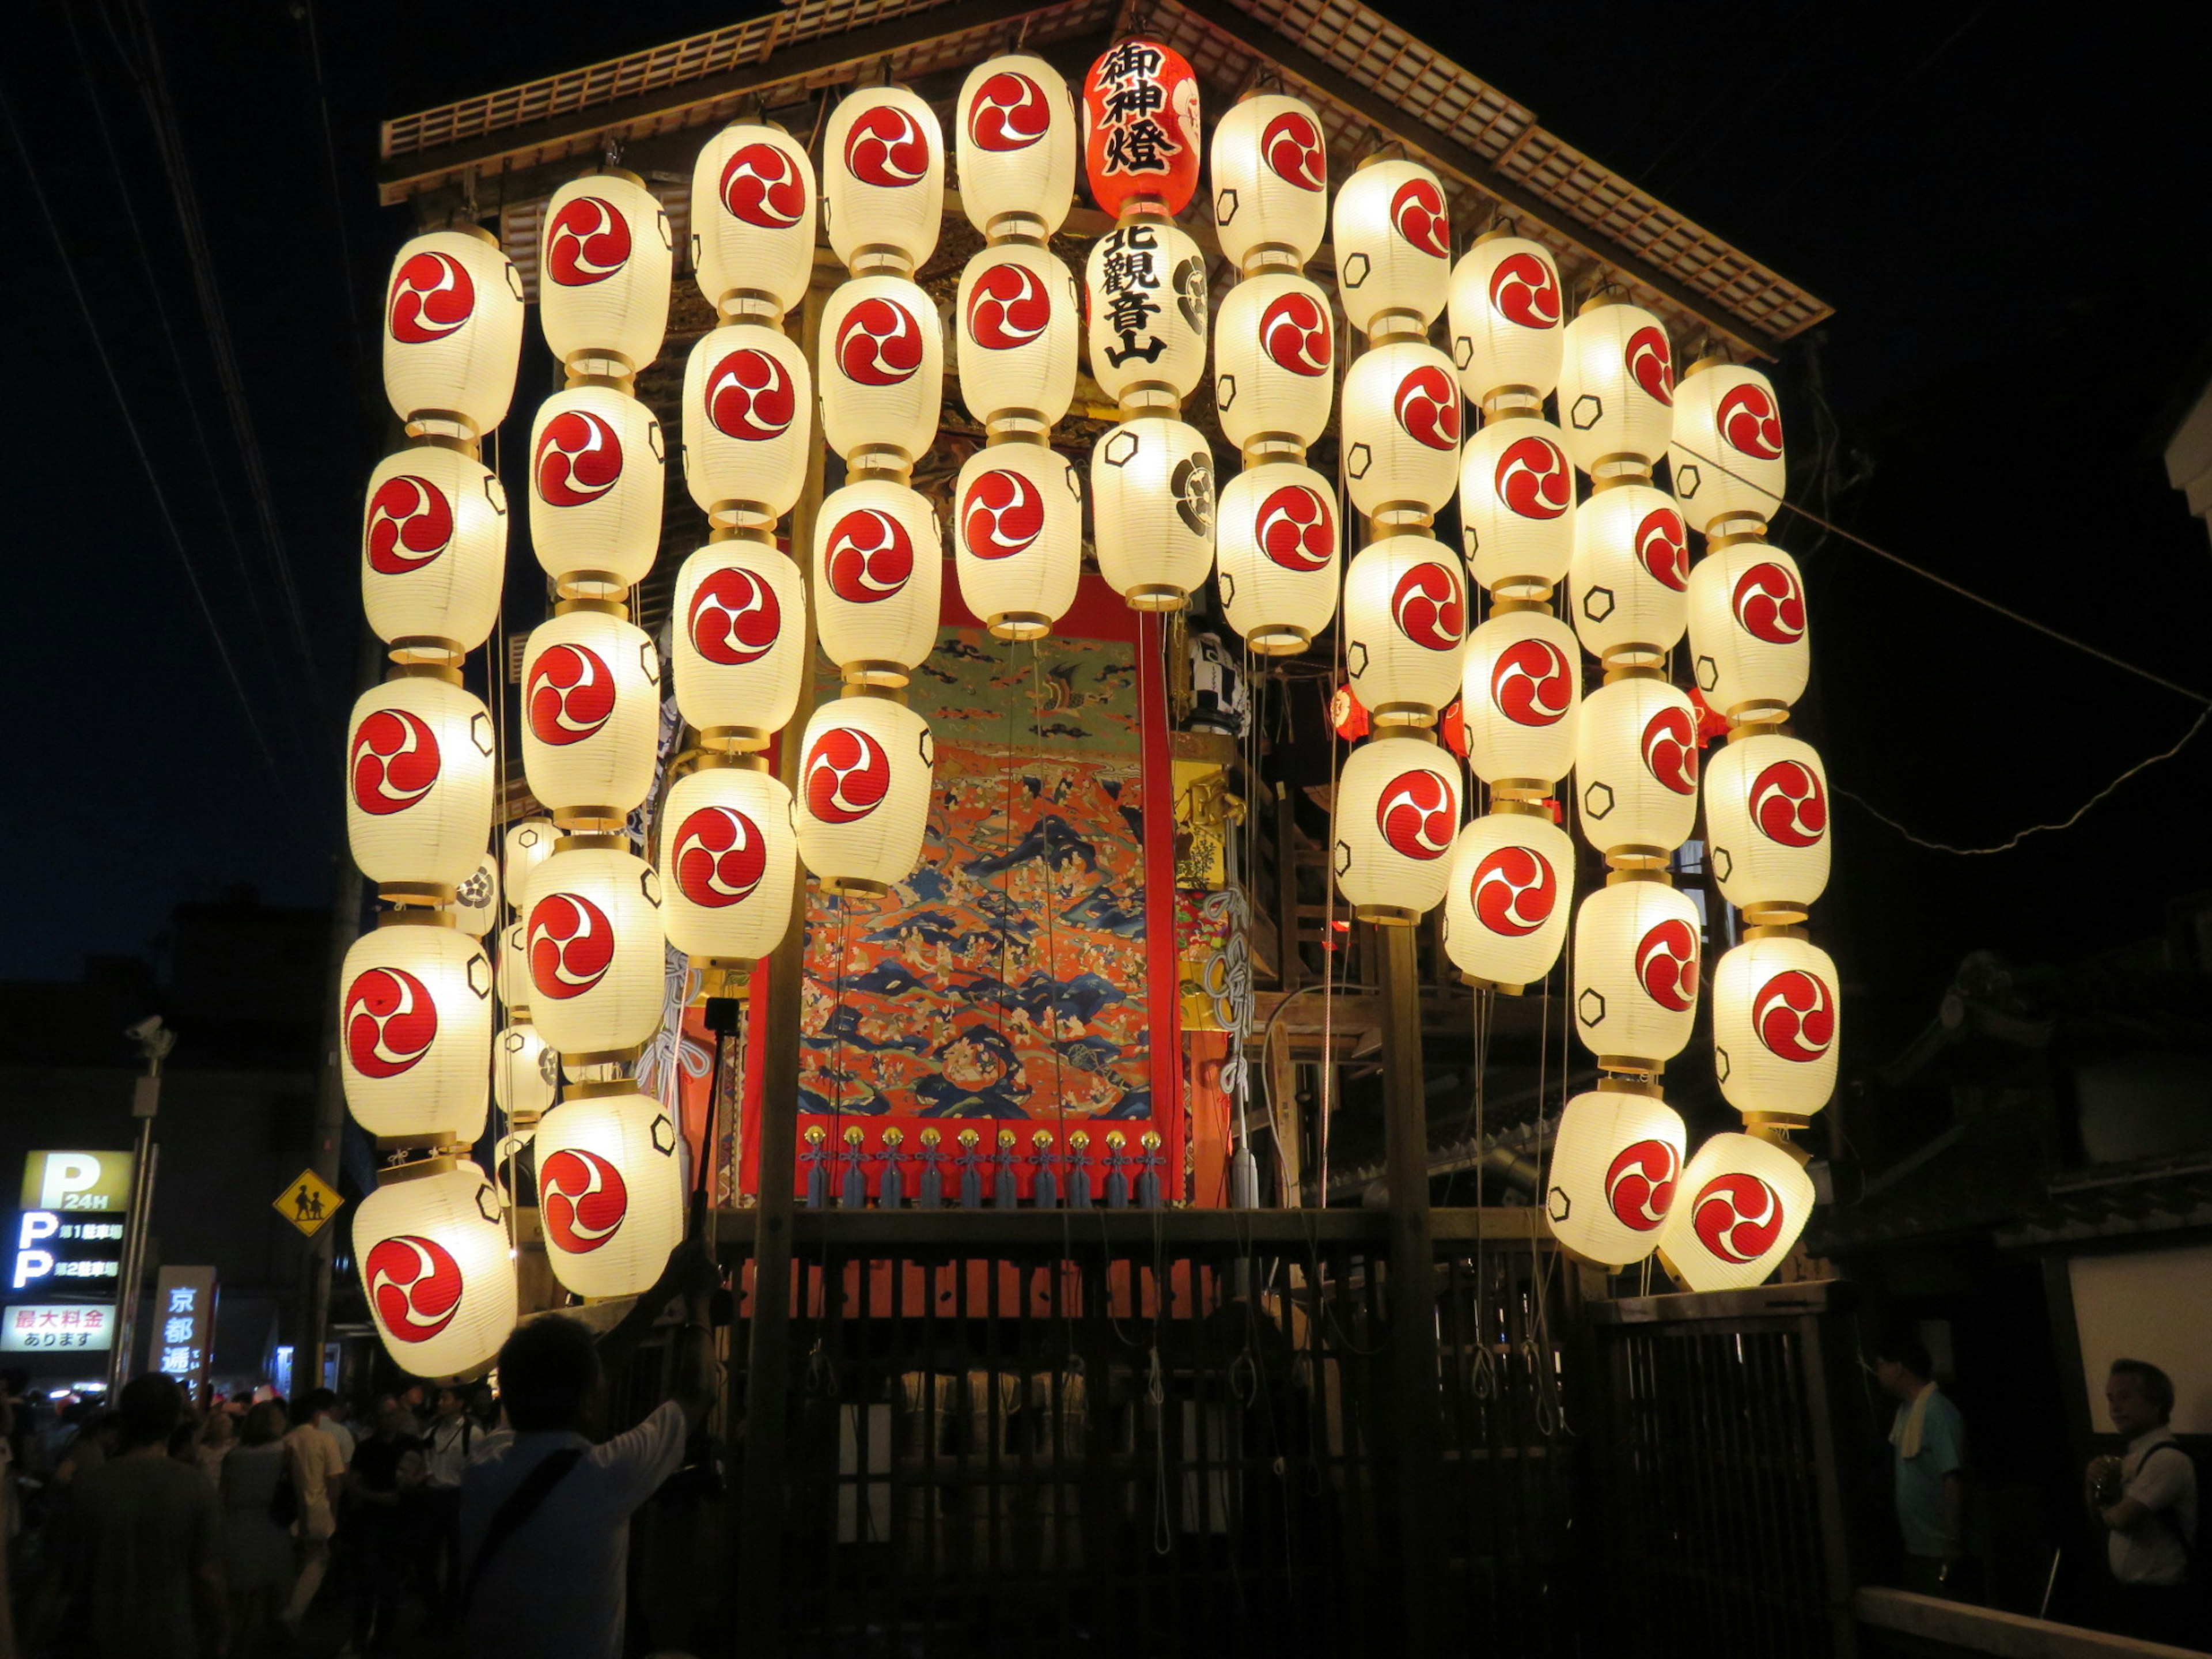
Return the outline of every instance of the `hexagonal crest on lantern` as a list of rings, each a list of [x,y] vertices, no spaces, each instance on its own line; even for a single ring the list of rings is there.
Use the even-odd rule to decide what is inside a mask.
[[[1237,393],[1237,382],[1234,374],[1225,374],[1217,377],[1216,403],[1218,410],[1227,410],[1233,406]]]
[[[1571,1213],[1571,1199],[1564,1188],[1555,1185],[1550,1189],[1546,1206],[1547,1214],[1554,1224],[1565,1224]]]
[[[1577,1015],[1584,1025],[1593,1027],[1603,1022],[1607,1013],[1606,999],[1599,990],[1593,987],[1585,988],[1577,1001]]]
[[[1340,282],[1344,288],[1356,289],[1363,285],[1370,266],[1370,258],[1364,252],[1355,252],[1345,260],[1339,271]]]
[[[1733,868],[1732,855],[1727,848],[1716,846],[1711,849],[1715,872],[1719,880],[1725,882],[1732,878]]]
[[[480,1000],[489,996],[493,988],[493,972],[489,957],[479,951],[470,958],[466,972],[466,981],[471,990]]]
[[[1577,431],[1591,430],[1603,417],[1603,400],[1595,393],[1585,393],[1576,399],[1570,411],[1570,422]]]
[[[1346,459],[1346,474],[1354,478],[1364,478],[1371,465],[1373,457],[1370,447],[1363,442],[1353,444]]]
[[[1215,210],[1218,227],[1226,227],[1232,222],[1239,205],[1238,192],[1232,187],[1225,187],[1217,193]]]
[[[1587,589],[1583,597],[1583,607],[1585,616],[1595,623],[1602,623],[1612,614],[1616,606],[1616,597],[1609,587],[1597,586]]]
[[[657,1115],[651,1127],[651,1139],[655,1150],[665,1155],[672,1154],[675,1148],[677,1137],[675,1128],[670,1118],[665,1112]]]
[[[1110,435],[1099,453],[1107,465],[1118,468],[1124,466],[1138,454],[1141,447],[1139,438],[1134,434],[1123,429]]]
[[[1613,811],[1616,803],[1613,793],[1610,787],[1601,781],[1594,781],[1585,789],[1583,804],[1586,815],[1593,818],[1602,819]]]
[[[502,1206],[495,1190],[489,1184],[479,1186],[475,1194],[475,1203],[481,1217],[488,1222],[496,1224],[501,1220]]]

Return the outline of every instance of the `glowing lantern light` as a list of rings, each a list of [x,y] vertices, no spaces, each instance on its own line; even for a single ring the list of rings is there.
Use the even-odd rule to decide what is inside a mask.
[[[1339,191],[1333,210],[1332,227],[1340,300],[1352,325],[1371,337],[1402,332],[1423,334],[1445,307],[1450,275],[1450,231],[1448,204],[1440,183],[1429,169],[1408,160],[1374,160],[1358,169]]]
[[[1688,629],[1694,678],[1709,705],[1735,723],[1779,720],[1803,692],[1809,673],[1809,642],[1802,577],[1793,557],[1756,536],[1718,538],[1691,574],[1688,593]]]
[[[1755,929],[1750,937],[1722,957],[1713,976],[1713,1032],[1716,1073],[1728,1102],[1741,1113],[1805,1119],[1822,1109],[1834,1092],[1838,1061],[1838,977],[1829,955],[1800,937]]]
[[[516,821],[504,831],[501,852],[507,902],[519,914],[527,913],[529,881],[535,870],[553,853],[558,831],[550,818],[535,817]]]
[[[1669,453],[1670,477],[1690,522],[1709,536],[1746,528],[1763,526],[1782,503],[1786,470],[1782,424],[1773,386],[1766,376],[1754,369],[1711,358],[1695,364],[1677,388]]]
[[[1073,274],[1060,259],[1042,248],[1006,242],[981,249],[965,265],[957,291],[956,352],[962,397],[971,415],[988,429],[1042,430],[1064,416],[1073,398],[1077,368],[1079,302]]]
[[[556,191],[545,210],[539,262],[541,320],[548,346],[571,373],[629,378],[651,363],[661,349],[669,309],[674,248],[668,218],[659,200],[635,174],[610,168],[572,181]]]
[[[804,485],[811,438],[812,380],[802,350],[776,330],[756,324],[739,324],[713,330],[701,339],[688,356],[684,386],[682,449],[686,483],[694,501],[716,527],[769,527],[794,505]]]
[[[1086,262],[1085,281],[1088,355],[1091,374],[1107,397],[1130,409],[1176,404],[1192,394],[1205,374],[1208,313],[1206,263],[1194,240],[1167,219],[1133,216],[1094,243]]]
[[[574,1084],[539,1125],[534,1139],[539,1214],[548,1262],[559,1282],[575,1295],[595,1297],[636,1295],[653,1285],[684,1232],[684,1185],[678,1128],[661,1105],[626,1081]]]
[[[1453,493],[1458,473],[1461,399],[1448,358],[1419,339],[1401,339],[1370,349],[1355,361],[1346,376],[1341,416],[1344,465],[1353,504],[1362,514],[1384,523],[1427,522]]]
[[[1096,546],[1100,574],[1134,609],[1179,609],[1204,580],[1212,564],[1216,507],[1212,455],[1202,434],[1182,421],[1158,416],[1128,420],[1103,434],[1094,447],[1091,477]]]
[[[1334,398],[1334,331],[1327,297],[1317,285],[1295,272],[1267,272],[1236,283],[1224,301],[1213,339],[1216,406],[1224,436],[1247,454],[1302,450],[1316,441],[1327,428]]]
[[[522,908],[522,917],[501,932],[498,945],[498,964],[495,984],[501,1003],[512,1020],[526,1020],[529,1015],[530,984],[526,938],[526,907]]]
[[[1632,677],[1617,679],[1592,690],[1580,711],[1576,744],[1576,783],[1581,805],[1580,827],[1587,842],[1617,865],[1663,866],[1669,853],[1688,838],[1696,820],[1698,755],[1696,716],[1686,694],[1648,671],[1632,671]]]
[[[857,90],[842,100],[829,118],[823,140],[823,220],[836,256],[857,276],[873,270],[907,274],[926,264],[938,244],[943,210],[945,156],[941,124],[927,103],[906,87],[887,86]]]
[[[740,984],[754,965],[771,954],[787,933],[798,863],[792,796],[774,775],[740,763],[707,767],[684,776],[670,788],[660,817],[665,930],[671,943],[718,985]]]
[[[1652,1073],[1682,1049],[1690,1036],[1698,990],[1700,921],[1692,900],[1651,872],[1614,872],[1605,886],[1584,897],[1576,916],[1572,957],[1575,1025],[1578,1039],[1609,1069]]]
[[[1692,1291],[1745,1289],[1761,1284],[1795,1246],[1815,1203],[1814,1185],[1796,1160],[1778,1147],[1747,1134],[1726,1133],[1713,1136],[1700,1147],[1683,1175],[1658,1245],[1669,1266]]]
[[[1229,623],[1261,654],[1289,654],[1302,650],[1327,627],[1336,609],[1340,532],[1334,491],[1322,475],[1303,465],[1280,460],[1249,467],[1222,489],[1217,518],[1216,574]],[[1455,649],[1450,668],[1455,686],[1457,666]]]
[[[800,856],[827,892],[880,895],[913,872],[927,826],[933,766],[933,743],[926,720],[902,704],[876,695],[853,695],[854,687],[843,699],[818,707],[805,730],[795,818]]]
[[[468,225],[428,233],[403,244],[393,263],[384,307],[383,378],[389,402],[410,436],[430,434],[473,441],[499,424],[511,404],[523,331],[524,298],[520,276],[489,232]]]
[[[1453,270],[1449,287],[1449,325],[1453,357],[1462,390],[1469,401],[1493,413],[1537,412],[1558,381],[1564,343],[1563,286],[1552,253],[1537,242],[1498,229],[1479,237]]]
[[[465,934],[481,940],[491,932],[501,918],[501,886],[496,857],[488,852],[480,858],[477,869],[457,887],[454,902],[451,909],[456,926]]]
[[[456,662],[486,639],[497,616],[506,550],[507,504],[503,487],[489,468],[455,448],[428,443],[386,457],[371,475],[364,509],[362,548],[362,590],[368,622],[398,660]]]
[[[851,679],[890,685],[906,684],[910,669],[927,657],[935,642],[940,605],[943,556],[939,525],[928,499],[912,489],[878,478],[866,478],[830,494],[815,519],[815,603],[822,653]]]
[[[1540,418],[1513,416],[1491,419],[1470,439],[1459,462],[1458,495],[1465,550],[1474,580],[1499,599],[1547,599],[1570,569],[1577,512],[1573,475],[1559,429]]]
[[[800,302],[811,279],[817,222],[815,173],[804,146],[774,124],[739,122],[726,126],[702,146],[694,167],[690,219],[695,276],[701,292],[723,319],[754,317],[773,323]]]
[[[1656,1094],[1616,1083],[1573,1097],[1561,1114],[1544,1205],[1553,1234],[1567,1248],[1589,1261],[1616,1267],[1644,1260],[1659,1245],[1667,1218],[1681,1194],[1680,1182],[1686,1155],[1686,1132],[1681,1118]]]
[[[1585,648],[1611,665],[1662,665],[1686,624],[1688,573],[1687,537],[1680,514],[1669,495],[1644,483],[1615,482],[1599,489],[1578,508],[1574,522],[1571,586],[1575,628]]]
[[[1570,456],[1578,468],[1595,477],[1626,474],[1650,475],[1654,462],[1666,452],[1672,424],[1674,393],[1671,343],[1659,319],[1641,308],[1602,294],[1587,303],[1566,326],[1558,385],[1559,406]]]
[[[1017,53],[990,58],[970,70],[957,99],[955,145],[962,207],[976,230],[990,239],[1018,236],[1041,240],[1060,229],[1072,204],[1078,137],[1073,100],[1064,79],[1049,64],[1034,55]]]
[[[702,745],[712,749],[763,749],[794,712],[805,665],[802,644],[805,580],[793,560],[769,542],[741,537],[712,543],[687,557],[681,568],[672,604],[672,660],[674,695],[684,720],[697,729]]]
[[[1074,602],[1081,572],[1081,486],[1069,460],[1040,442],[995,442],[972,453],[960,470],[955,494],[954,539],[957,575],[963,604],[998,636],[1019,639],[1042,637]]]
[[[659,676],[657,653],[648,636],[604,601],[569,600],[530,635],[521,674],[522,753],[529,787],[563,829],[612,829],[622,825],[651,788],[658,732]]]
[[[393,678],[362,694],[352,708],[349,727],[346,814],[349,843],[356,864],[387,900],[439,904],[451,902],[454,889],[474,872],[489,839],[492,811],[494,741],[489,714],[479,699],[460,688],[456,670],[421,667],[396,669]]]
[[[1093,201],[1107,214],[1119,217],[1132,203],[1158,203],[1167,216],[1179,216],[1194,192],[1200,173],[1201,136],[1199,84],[1191,66],[1181,54],[1156,40],[1139,37],[1120,40],[1094,62],[1085,77],[1082,93],[1085,172]]]
[[[1392,924],[1409,924],[1443,899],[1461,811],[1461,781],[1457,759],[1431,741],[1409,735],[1374,738],[1354,750],[1345,764],[1338,785],[1333,864],[1339,887],[1358,920]]]
[[[1319,118],[1304,100],[1279,94],[1256,94],[1243,99],[1217,124],[1211,147],[1214,217],[1220,251],[1242,272],[1269,265],[1302,266],[1312,258],[1328,232],[1328,151]]]
[[[1571,630],[1547,611],[1533,608],[1499,608],[1469,636],[1463,659],[1461,706],[1472,768],[1498,796],[1542,800],[1574,763],[1581,698],[1581,653]]]
[[[1468,611],[1462,565],[1448,548],[1423,536],[1392,536],[1367,546],[1351,561],[1345,583],[1345,652],[1352,689],[1378,727],[1401,724],[1430,725],[1459,689]]]
[[[567,837],[533,878],[532,904],[524,923],[532,1021],[543,1036],[571,1065],[628,1060],[659,1029],[664,996],[661,896],[657,874],[617,836]]]
[[[824,307],[822,323],[821,408],[824,439],[853,467],[904,471],[926,453],[935,441],[943,393],[944,344],[941,324],[926,293],[904,276],[881,275],[860,277],[838,286]]]
[[[1728,743],[1706,767],[1704,784],[1706,826],[1712,864],[1723,897],[1755,924],[1800,921],[1826,886],[1830,872],[1830,804],[1824,766],[1814,747],[1790,736],[1753,731]]]
[[[499,1195],[476,1164],[446,1156],[424,1160],[385,1174],[377,1190],[362,1200],[353,1222],[353,1244],[365,1297],[386,1349],[403,1372],[434,1379],[477,1374],[489,1365],[519,1317],[518,1286]]]
[[[1573,842],[1542,809],[1503,801],[1499,809],[1466,825],[1455,844],[1446,891],[1443,942],[1452,959],[1470,981],[1512,992],[1544,979],[1559,958],[1571,909],[1575,865]]]
[[[644,404],[610,386],[587,384],[555,393],[543,401],[533,422],[529,513],[532,544],[538,560],[564,596],[613,597],[639,581],[649,572],[659,543],[664,490],[664,441],[660,425]]]
[[[526,1021],[507,1025],[494,1038],[491,1079],[494,1100],[507,1117],[510,1129],[528,1124],[553,1107],[559,1080],[558,1054],[546,1045],[533,1024]]]
[[[492,966],[476,940],[453,926],[449,914],[388,913],[349,949],[341,970],[338,1045],[341,1078],[349,1109],[367,1133],[380,1139],[447,1134],[465,1145],[482,1136],[485,1121],[486,1062],[491,1036]]]

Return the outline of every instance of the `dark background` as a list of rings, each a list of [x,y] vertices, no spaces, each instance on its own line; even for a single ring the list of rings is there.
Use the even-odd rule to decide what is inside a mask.
[[[15,635],[9,789],[28,853],[0,940],[0,978],[74,977],[86,953],[161,954],[172,907],[252,883],[272,902],[323,902],[340,834],[342,721],[356,671],[357,497],[386,432],[373,353],[384,266],[410,224],[374,204],[375,121],[740,19],[743,5],[356,3],[27,3],[15,9],[1,82],[183,543],[179,559],[16,153],[0,169],[11,376],[6,485]],[[1384,8],[1577,144],[1830,301],[1839,313],[1778,368],[1792,443],[1792,490],[1846,527],[2016,609],[2189,685],[2212,688],[2204,656],[2212,549],[2162,475],[2158,453],[2212,369],[2212,244],[2197,206],[2212,159],[2200,26],[2184,8],[2103,6],[2041,31],[1991,0],[1849,9],[1802,2],[1680,8]],[[1824,747],[1834,781],[1927,838],[1981,846],[2057,817],[2187,728],[2196,708],[1785,518],[1777,536],[1806,562],[1817,665],[1807,728]],[[2064,831],[1991,859],[1923,852],[1849,802],[1838,803],[1838,875],[1819,918],[1856,988],[1861,1061],[1925,1021],[1959,957],[1976,945],[2057,962],[2161,931],[2164,901],[2203,883],[2188,834],[2212,795],[2212,738],[2204,738]],[[147,28],[157,42],[279,536],[266,534],[234,433],[143,92]],[[185,574],[195,570],[245,696],[234,691]]]

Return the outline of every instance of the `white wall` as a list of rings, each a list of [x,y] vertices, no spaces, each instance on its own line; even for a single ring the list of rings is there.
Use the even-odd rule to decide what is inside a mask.
[[[2094,1431],[2112,1431],[2103,1407],[2103,1391],[2112,1360],[2124,1356],[2155,1364],[2172,1378],[2178,1393],[2172,1427],[2181,1433],[2212,1433],[2212,1245],[2073,1257],[2068,1265]]]

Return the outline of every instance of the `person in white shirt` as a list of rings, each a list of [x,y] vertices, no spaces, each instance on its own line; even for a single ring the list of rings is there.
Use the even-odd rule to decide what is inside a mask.
[[[288,1601],[278,1618],[294,1633],[319,1592],[328,1570],[337,1507],[345,1482],[346,1465],[339,1457],[337,1441],[323,1430],[337,1401],[333,1391],[319,1388],[309,1393],[302,1402],[304,1419],[284,1437],[299,1511],[295,1530],[301,1547],[299,1571]]]
[[[2193,1459],[2176,1443],[2169,1425],[2175,1398],[2174,1385],[2164,1370],[2147,1362],[2121,1358],[2112,1364],[2106,1388],[2106,1411],[2116,1430],[2129,1440],[2124,1456],[2093,1459],[2087,1472],[2087,1499],[2092,1514],[2108,1531],[2108,1558],[2113,1580],[2112,1627],[2118,1633],[2193,1647],[2199,1638],[2189,1579],[2197,1528],[2197,1497]]]

